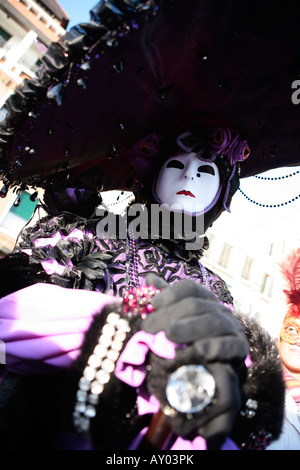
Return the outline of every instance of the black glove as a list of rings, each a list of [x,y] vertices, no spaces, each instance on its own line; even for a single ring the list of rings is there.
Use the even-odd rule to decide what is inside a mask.
[[[151,300],[155,311],[142,322],[142,329],[149,333],[155,334],[160,331],[164,331],[168,339],[178,344],[189,344],[193,343],[199,355],[205,362],[224,361],[238,364],[244,360],[249,351],[249,345],[240,322],[235,318],[230,310],[221,304],[213,293],[203,286],[192,281],[186,280],[180,281],[172,286],[151,273],[146,276],[146,284],[151,284],[163,290]]]
[[[163,290],[151,301],[156,310],[143,321],[141,327],[144,331],[154,334],[160,331],[164,331],[168,339],[179,344],[185,344],[186,348],[178,349],[174,360],[169,360],[158,358],[153,359],[153,369],[149,377],[148,387],[150,392],[155,394],[162,404],[166,404],[165,391],[166,381],[161,378],[166,377],[183,364],[203,364],[214,377],[216,384],[216,392],[213,404],[200,413],[194,415],[193,419],[187,419],[184,414],[178,413],[172,421],[173,431],[183,436],[194,430],[206,438],[209,448],[219,448],[230,433],[236,415],[240,408],[240,372],[244,365],[244,360],[249,350],[249,345],[241,325],[233,315],[231,311],[221,304],[213,293],[206,288],[192,281],[184,280],[170,286],[153,274],[148,274],[145,282]],[[160,373],[161,379],[157,379]]]

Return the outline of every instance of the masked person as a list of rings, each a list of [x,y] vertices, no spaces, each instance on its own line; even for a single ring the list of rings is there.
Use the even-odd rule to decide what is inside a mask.
[[[207,405],[211,404],[211,418],[208,412],[174,412],[168,443],[172,449],[205,448],[204,435],[211,447],[235,448],[235,444],[227,439],[233,428],[242,404],[242,393],[240,387],[244,380],[248,343],[242,327],[232,314],[232,297],[221,279],[203,266],[200,260],[203,248],[188,250],[184,234],[178,239],[153,238],[132,236],[129,229],[126,240],[103,238],[97,235],[99,218],[86,219],[68,211],[68,199],[76,208],[76,196],[90,204],[95,196],[92,191],[62,190],[44,195],[53,212],[55,201],[64,196],[66,212],[44,218],[35,226],[24,231],[20,249],[3,262],[5,272],[14,271],[14,282],[9,281],[7,289],[15,290],[16,283],[36,284],[4,296],[1,301],[2,316],[7,332],[5,336],[10,370],[30,374],[40,369],[67,368],[78,354],[86,328],[88,332],[78,364],[84,364],[74,407],[74,423],[84,436],[89,432],[95,448],[123,448],[131,445],[136,433],[144,428],[146,418],[159,411],[172,409],[166,397],[167,377],[180,366],[206,364],[207,370],[211,372],[218,389],[222,391],[217,400],[214,392],[208,392]],[[197,205],[208,215],[209,225],[229,204],[233,193],[238,185],[238,161],[248,156],[249,146],[228,129],[219,129],[204,143],[203,138],[189,132],[180,133],[175,141],[176,152],[166,160],[154,178],[153,193],[149,195],[149,200],[158,200],[195,219],[202,215],[194,212]],[[126,324],[116,336],[100,334],[110,326],[110,312]],[[127,345],[117,360],[109,359],[120,351],[112,345],[125,333]],[[155,288],[162,289],[152,301],[150,311],[144,302]],[[108,413],[112,419],[112,428],[96,424],[108,417]],[[256,407],[257,399],[248,397],[244,403],[245,413],[248,405]],[[156,158],[166,146],[159,146],[155,138],[156,148],[150,148]],[[269,442],[271,433],[262,428],[264,446]],[[137,145],[143,149],[153,141],[153,135]],[[106,352],[99,347],[99,334],[107,348]],[[89,328],[93,315],[101,308],[101,312]],[[194,206],[185,201],[190,197],[197,200]],[[36,311],[41,311],[41,322],[36,321]],[[106,367],[101,359],[101,354],[107,354]],[[123,296],[123,308],[115,302]],[[137,158],[136,147],[128,151]],[[124,385],[114,385],[116,378]],[[111,367],[115,368],[114,374],[108,373]],[[276,365],[277,354],[272,359]],[[265,341],[269,349],[273,345]],[[140,414],[145,420],[137,419]],[[114,395],[114,387],[119,391]],[[277,378],[280,386],[280,373]]]
[[[300,325],[299,293],[300,291],[299,277],[300,257],[300,249],[292,251],[287,258],[282,264],[282,273],[284,278],[287,283],[287,289],[284,290],[288,304],[288,310],[284,318],[281,328],[279,341],[278,345],[283,369],[283,374],[286,386],[286,394],[285,417],[282,432],[279,438],[269,446],[268,450],[299,450],[300,446],[299,410],[300,394],[300,383],[299,379],[300,369],[300,345],[299,341]]]
[[[206,230],[230,204],[231,199],[238,188],[240,172],[252,157],[246,139],[225,123],[200,111],[205,96],[193,82],[199,71],[199,29],[194,19],[204,20],[199,2],[192,2],[189,10],[182,1],[160,3],[140,2],[100,2],[92,12],[92,22],[73,29],[61,42],[50,46],[37,79],[24,84],[8,102],[9,113],[1,134],[5,173],[3,195],[8,187],[40,186],[45,189],[43,205],[48,214],[34,226],[23,230],[18,249],[1,261],[1,337],[6,344],[7,372],[1,387],[1,441],[4,448],[101,449],[163,448],[168,449],[263,449],[279,435],[283,418],[284,386],[277,349],[267,333],[251,320],[233,312],[233,300],[224,282],[201,264]],[[129,189],[134,192],[141,214],[129,206],[125,220],[105,213],[97,217],[94,209],[101,203],[99,189]],[[168,73],[174,69],[175,57],[179,60],[175,83],[158,87],[155,94],[149,92],[167,64]],[[172,38],[180,39],[172,53],[159,58],[155,51],[164,51],[165,32],[170,28]],[[167,228],[151,210],[158,206],[168,218]],[[186,34],[184,24],[189,25],[191,42],[179,37]],[[186,49],[182,55],[177,47],[193,48],[192,56]],[[155,426],[155,420],[163,421],[164,426]],[[120,231],[105,231],[106,225]],[[177,18],[185,19],[179,29]]]

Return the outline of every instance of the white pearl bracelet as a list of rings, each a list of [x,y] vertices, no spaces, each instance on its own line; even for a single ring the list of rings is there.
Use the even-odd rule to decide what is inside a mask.
[[[89,437],[90,420],[96,416],[96,408],[99,402],[100,396],[104,389],[105,384],[109,382],[111,374],[114,371],[116,363],[121,351],[128,332],[130,331],[129,322],[117,313],[111,312],[107,317],[106,322],[102,329],[98,342],[88,360],[82,376],[79,381],[79,388],[77,392],[75,408],[73,414],[73,423],[78,432],[82,433]]]

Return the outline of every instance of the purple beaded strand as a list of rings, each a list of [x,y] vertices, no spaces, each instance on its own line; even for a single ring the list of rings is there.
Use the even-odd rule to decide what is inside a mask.
[[[128,260],[130,264],[129,265],[129,282],[126,290],[128,290],[128,288],[139,287],[138,270],[138,263],[137,256],[136,241],[134,237],[134,233],[133,229],[131,225],[129,225],[128,230],[128,234],[129,242],[128,240],[129,247]]]

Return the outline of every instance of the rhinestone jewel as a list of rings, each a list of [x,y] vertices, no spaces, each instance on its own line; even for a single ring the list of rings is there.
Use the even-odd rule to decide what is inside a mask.
[[[161,291],[153,286],[142,286],[136,288],[130,289],[128,293],[123,299],[123,313],[134,316],[139,315],[144,319],[149,313],[153,312],[154,309],[151,303],[151,299]]]
[[[201,365],[185,365],[178,368],[170,377],[166,389],[167,398],[171,406],[176,410],[182,413],[195,413],[201,411],[210,404],[215,393],[215,382],[213,376]]]

